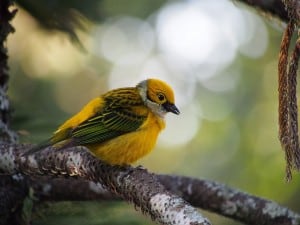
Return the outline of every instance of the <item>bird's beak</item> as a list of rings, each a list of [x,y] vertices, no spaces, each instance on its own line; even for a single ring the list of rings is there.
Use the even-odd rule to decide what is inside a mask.
[[[171,112],[177,115],[181,114],[180,113],[179,109],[173,104],[168,102],[165,102],[163,105],[163,106],[167,112]]]

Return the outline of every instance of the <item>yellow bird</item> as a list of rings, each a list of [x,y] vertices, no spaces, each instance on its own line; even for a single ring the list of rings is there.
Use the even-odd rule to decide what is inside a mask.
[[[79,112],[69,119],[58,128],[50,139],[25,153],[27,155],[52,145],[58,149],[73,146],[85,146],[97,157],[110,164],[117,165],[122,165],[131,164],[147,154],[154,148],[158,136],[161,130],[165,129],[165,122],[164,117],[167,112],[171,112],[175,114],[180,113],[174,102],[174,93],[171,87],[166,83],[157,79],[148,79],[139,83],[134,87],[121,88],[110,91],[92,100]]]

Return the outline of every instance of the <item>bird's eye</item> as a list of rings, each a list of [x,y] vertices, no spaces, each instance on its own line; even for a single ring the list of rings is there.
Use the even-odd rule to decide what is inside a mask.
[[[157,95],[159,100],[162,101],[163,101],[165,100],[165,96],[162,94],[160,93]]]

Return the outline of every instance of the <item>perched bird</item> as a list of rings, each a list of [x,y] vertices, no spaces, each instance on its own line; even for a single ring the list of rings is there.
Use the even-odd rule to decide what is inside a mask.
[[[85,146],[97,157],[106,162],[113,165],[124,165],[133,163],[150,152],[154,147],[159,133],[165,126],[164,116],[168,111],[176,114],[180,113],[174,102],[174,93],[171,87],[166,83],[157,79],[147,79],[137,84],[136,87],[129,87],[112,90],[92,100],[79,112],[69,119],[58,128],[50,139],[25,153],[27,155],[52,145],[58,149],[73,146]]]

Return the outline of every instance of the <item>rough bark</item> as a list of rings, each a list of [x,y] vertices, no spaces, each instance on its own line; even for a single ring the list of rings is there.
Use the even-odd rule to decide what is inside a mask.
[[[10,22],[13,18],[16,13],[16,9],[12,10],[10,7],[13,5],[13,1],[9,0],[1,0],[0,3],[0,143],[15,143],[17,140],[17,136],[15,132],[11,130],[9,126],[10,122],[10,114],[11,108],[8,96],[7,94],[9,77],[8,68],[8,51],[5,44],[9,34],[14,32],[14,28],[11,26]],[[23,201],[26,196],[26,188],[19,183],[10,176],[1,176],[0,181],[0,224],[25,224],[24,217],[22,217],[22,213]]]
[[[186,177],[162,175],[158,175],[160,182],[166,186],[168,190],[182,197],[191,204],[196,207],[199,207],[216,213],[242,222],[246,224],[275,225],[283,225],[294,224],[292,225],[300,224],[300,215],[285,207],[279,205],[278,203],[252,195],[217,182],[212,181],[195,179]]]
[[[181,199],[175,196],[180,196],[195,207],[199,207],[248,224],[259,224],[274,225],[278,224],[291,225],[300,224],[300,215],[272,201],[257,197],[216,182],[179,176],[159,175],[152,174],[141,168],[123,167],[115,167],[107,165],[96,159],[80,147],[63,150],[57,153],[49,149],[35,155],[21,158],[19,153],[26,148],[22,145],[0,145],[0,155],[4,156],[0,162],[0,170],[7,173],[25,172],[29,175],[18,176],[18,181],[22,181],[34,190],[34,197],[35,201],[90,200],[101,200],[124,199],[133,203],[156,221],[163,224],[171,224],[173,220],[178,224],[184,224],[183,218],[196,218],[206,224],[198,214]],[[30,175],[42,174],[44,177],[34,177]],[[25,193],[27,189],[27,185],[23,185]],[[180,214],[188,211],[187,215]]]
[[[10,33],[14,32],[14,28],[10,24],[10,22],[14,16],[17,10],[10,10],[9,7],[13,5],[13,1],[9,0],[1,0],[0,3],[0,142],[6,141],[11,142],[16,142],[16,135],[13,131],[9,129],[10,115],[10,103],[7,95],[9,75],[8,74],[8,66],[7,59],[8,61],[7,49],[5,44],[7,37]]]
[[[134,204],[136,208],[140,208],[143,213],[150,216],[153,220],[160,224],[203,224],[207,225],[211,223],[205,218],[194,208],[181,198],[167,191],[163,185],[159,182],[154,174],[148,173],[145,169],[139,168],[111,166],[104,163],[93,156],[83,147],[75,147],[58,151],[50,147],[33,155],[21,156],[22,151],[27,147],[23,145],[11,145],[5,144],[0,146],[0,155],[4,156],[0,160],[0,170],[10,173],[23,173],[34,176],[41,175],[45,175],[57,177],[80,177],[104,185],[109,191],[125,200]]]

